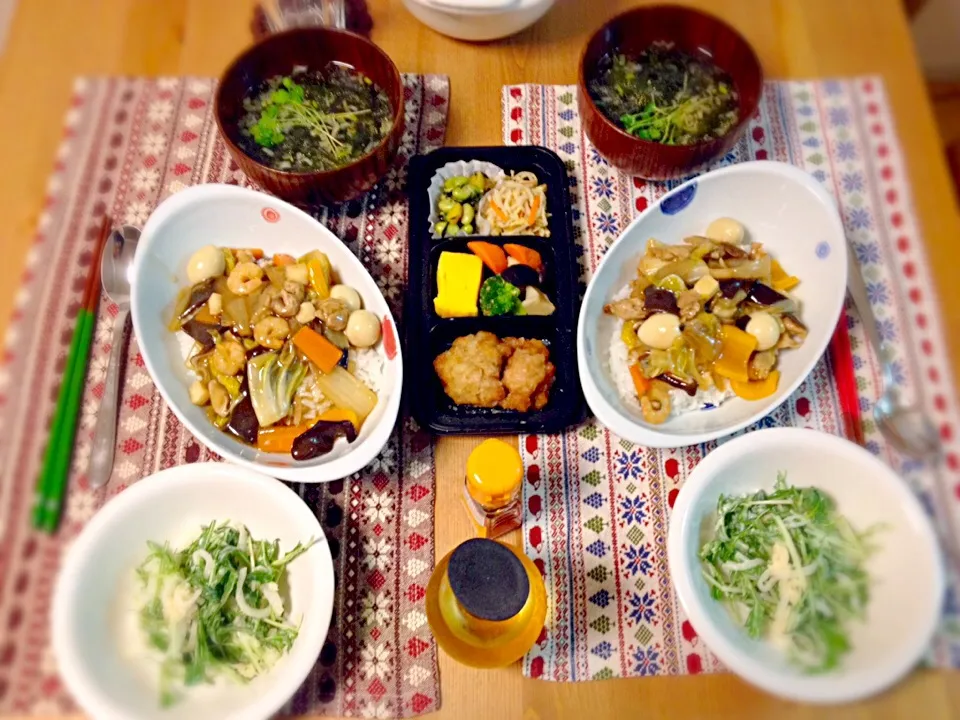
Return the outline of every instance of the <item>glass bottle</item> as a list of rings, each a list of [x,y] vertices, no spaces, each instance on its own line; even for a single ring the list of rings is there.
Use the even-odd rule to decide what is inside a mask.
[[[510,545],[489,539],[475,538],[464,542],[443,558],[434,570],[427,587],[426,608],[428,621],[439,646],[458,662],[477,668],[503,667],[517,661],[533,646],[543,629],[546,613],[546,593],[541,575],[531,560]]]
[[[523,466],[520,454],[512,445],[497,439],[488,439],[479,444],[471,453],[467,461],[463,500],[468,512],[476,527],[479,537],[494,538],[521,527],[522,515],[521,491],[523,476]]]

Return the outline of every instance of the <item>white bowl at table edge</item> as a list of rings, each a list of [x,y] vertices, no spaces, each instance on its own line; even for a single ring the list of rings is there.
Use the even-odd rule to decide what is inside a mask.
[[[206,184],[184,189],[161,203],[144,226],[133,267],[131,314],[144,362],[160,393],[182,424],[207,448],[230,461],[293,482],[330,482],[361,470],[379,454],[393,431],[399,410],[403,371],[402,353],[395,320],[377,284],[366,269],[335,234],[305,212],[270,195],[230,185]],[[266,253],[283,252],[298,255],[316,248],[328,254],[335,272],[359,291],[366,307],[392,325],[397,355],[391,360],[384,358],[384,392],[379,395],[378,404],[352,445],[340,440],[330,454],[299,463],[284,455],[264,454],[212,426],[201,409],[191,404],[187,395],[189,375],[185,369],[172,367],[175,360],[168,343],[176,342],[176,335],[165,330],[164,314],[171,311],[164,302],[141,296],[140,282],[162,284],[172,299],[185,279],[185,264],[193,250],[209,243],[237,247],[261,247]],[[246,214],[242,219],[232,212],[199,230],[190,225],[192,233],[204,235],[194,241],[185,234],[172,233],[171,228],[203,210],[205,204],[235,205]],[[180,263],[163,263],[154,251],[154,245],[180,247]],[[255,243],[257,237],[280,231],[280,222],[289,222],[296,231],[275,240]],[[145,276],[145,265],[153,260],[169,273],[169,287],[163,279]],[[261,219],[262,210],[269,208],[279,212],[280,221]],[[249,242],[222,229],[231,225]],[[161,316],[149,317],[148,312],[159,312]],[[144,331],[145,325],[157,334]],[[382,342],[378,350],[383,357]]]
[[[901,679],[919,662],[935,633],[946,589],[942,557],[931,521],[906,482],[868,451],[839,437],[806,428],[767,428],[730,440],[708,454],[694,469],[680,489],[671,515],[667,544],[670,573],[678,599],[698,636],[727,668],[763,690],[795,701],[822,703],[852,702],[880,692]],[[698,555],[704,518],[715,512],[718,494],[741,495],[773,486],[778,471],[787,472],[787,482],[798,487],[816,486],[834,498],[838,509],[858,531],[883,523],[876,536],[877,550],[866,562],[872,574],[866,625],[852,621],[848,626],[853,646],[834,672],[810,676],[789,665],[781,653],[765,642],[751,640],[744,629],[734,622],[723,603],[713,600],[700,573]],[[790,467],[783,467],[783,456],[795,455]],[[876,639],[898,641],[891,650]],[[859,648],[857,637],[872,646]],[[871,503],[861,502],[866,493],[871,493]]]
[[[101,602],[118,601],[125,578],[147,554],[146,540],[179,544],[184,533],[191,539],[199,533],[201,525],[215,519],[244,522],[256,538],[280,539],[283,553],[299,542],[318,537],[319,542],[289,566],[290,615],[302,618],[301,633],[291,649],[270,672],[243,687],[224,684],[190,690],[175,708],[211,718],[212,708],[223,703],[223,692],[232,697],[244,692],[243,707],[230,709],[229,718],[248,720],[270,717],[292,696],[314,666],[328,631],[333,611],[334,573],[330,550],[316,516],[293,490],[264,474],[230,464],[213,462],[178,466],[150,475],[121,492],[96,513],[67,551],[54,593],[52,613],[52,644],[65,685],[85,711],[96,717],[120,720],[152,714],[158,718],[170,715],[159,709],[159,697],[153,683],[153,669],[130,660],[120,646],[124,634],[117,614],[101,608]],[[119,689],[110,684],[115,679],[125,680]],[[84,603],[94,603],[93,609],[83,610]]]
[[[644,446],[667,448],[701,443],[731,434],[755,422],[780,406],[810,374],[829,343],[841,311],[846,287],[847,258],[844,228],[831,196],[807,173],[791,165],[770,161],[752,161],[722,168],[691,179],[669,192],[632,221],[606,251],[587,288],[579,315],[577,334],[578,373],[588,406],[600,422],[619,436]],[[690,205],[662,222],[676,226],[704,211],[695,207],[706,190],[725,182],[750,182],[751,174],[760,177],[758,184],[763,186],[766,180],[782,182],[788,193],[805,193],[800,196],[820,209],[821,216],[817,218],[830,232],[827,268],[835,279],[833,288],[817,285],[818,295],[813,300],[826,306],[819,316],[813,319],[801,306],[801,319],[809,328],[810,334],[801,349],[809,358],[791,379],[784,371],[777,391],[772,397],[748,403],[756,409],[741,412],[741,418],[727,424],[691,430],[677,430],[678,423],[710,426],[720,415],[731,413],[747,401],[733,397],[717,409],[671,417],[663,426],[652,425],[622,411],[606,397],[600,386],[604,382],[615,388],[612,378],[608,377],[601,365],[606,359],[607,347],[594,347],[588,352],[587,323],[602,320],[602,304],[609,301],[626,283],[610,286],[600,284],[610,280],[628,264],[632,273],[650,235],[640,235],[645,224],[656,224],[663,203],[683,192],[693,183],[698,187]],[[701,234],[710,220],[725,214],[745,222],[750,231],[750,212],[757,216],[777,212],[757,201],[748,203],[749,209],[743,213],[717,211],[704,218],[700,227],[685,234]],[[802,280],[797,293],[805,293],[817,282],[809,275],[798,271],[787,263],[788,269]],[[775,239],[759,237],[774,259],[783,259]],[[781,367],[797,362],[797,350],[783,352]],[[676,237],[663,237],[661,232],[656,238],[671,245],[682,240],[683,232]],[[587,317],[596,303],[597,312]],[[744,200],[735,196],[729,203]],[[724,194],[714,188],[717,197]]]

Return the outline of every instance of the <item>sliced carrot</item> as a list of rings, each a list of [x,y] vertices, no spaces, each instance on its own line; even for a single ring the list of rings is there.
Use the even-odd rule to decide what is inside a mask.
[[[209,311],[209,304],[204,304],[194,315],[192,319],[202,323],[214,325],[218,325],[219,323],[218,319]]]
[[[539,272],[543,270],[542,258],[538,252],[525,246],[514,244],[505,244],[503,248],[509,256],[518,262],[533,268]]]
[[[347,421],[351,422],[359,433],[360,427],[359,415],[351,410],[336,408],[332,408],[320,414],[318,421],[338,422]]]
[[[250,254],[254,259],[258,260],[264,258],[264,251],[260,248],[244,248],[244,250]]]
[[[273,255],[273,262],[276,267],[284,267],[288,265],[296,263],[296,259],[291,255],[282,253],[278,253]]]
[[[495,274],[501,274],[507,267],[507,258],[503,249],[499,246],[491,243],[479,241],[473,241],[467,243],[469,249],[482,260],[485,265]]]
[[[490,202],[490,206],[498,217],[502,222],[508,222],[508,217],[504,211],[491,199]]]
[[[643,375],[639,364],[635,364],[630,366],[629,370],[635,389],[637,393],[638,399],[645,396],[650,385],[650,380]]]
[[[295,426],[275,426],[259,429],[257,443],[258,450],[269,453],[280,453],[285,454],[290,453],[295,439],[311,428],[311,424],[303,424]]]
[[[532,207],[527,219],[527,225],[533,225],[537,217],[538,213],[540,207],[541,199],[539,195],[535,195],[533,200]]]
[[[336,368],[342,356],[342,350],[318,333],[307,326],[302,326],[293,337],[294,345],[299,349],[324,373],[330,373]]]

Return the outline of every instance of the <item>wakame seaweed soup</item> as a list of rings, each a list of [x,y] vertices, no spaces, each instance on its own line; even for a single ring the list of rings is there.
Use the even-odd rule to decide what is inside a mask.
[[[244,99],[245,114],[241,120],[241,145],[244,151],[259,162],[277,170],[299,172],[326,171],[342,167],[370,152],[391,131],[394,110],[386,93],[369,78],[350,67],[331,62],[322,71],[298,69],[289,75],[273,77],[251,91]]]
[[[595,75],[589,83],[589,92],[600,110],[619,127],[628,133],[642,139],[670,145],[686,145],[723,136],[736,124],[739,118],[738,96],[732,78],[706,57],[681,51],[668,44],[654,44],[634,58],[613,52],[601,58]]]

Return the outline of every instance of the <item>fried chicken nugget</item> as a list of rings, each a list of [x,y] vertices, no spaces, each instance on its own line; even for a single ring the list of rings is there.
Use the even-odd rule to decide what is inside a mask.
[[[475,334],[463,336],[454,340],[450,349],[436,357],[433,364],[446,393],[455,403],[495,408],[507,395],[500,378],[505,352],[509,349],[502,345],[495,334],[481,330]]]
[[[549,361],[549,349],[539,340],[529,340],[522,338],[504,338],[501,344],[508,349],[509,358],[503,372],[502,382],[508,393],[505,399],[500,403],[500,407],[526,412],[532,408],[539,411],[549,400],[549,392],[555,377],[555,365]]]

